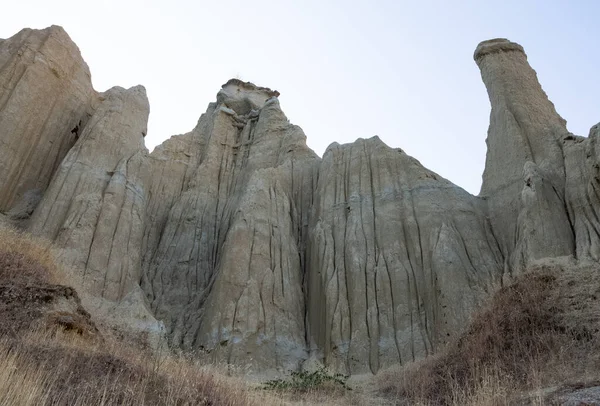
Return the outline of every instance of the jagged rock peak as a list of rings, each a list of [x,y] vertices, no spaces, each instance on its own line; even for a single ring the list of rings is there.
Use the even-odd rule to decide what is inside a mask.
[[[225,83],[221,88],[224,88],[230,85],[238,86],[247,90],[254,91],[263,91],[268,93],[270,97],[277,97],[281,94],[277,90],[273,90],[267,87],[258,86],[251,82],[245,82],[241,80],[236,78],[232,78]]]
[[[259,111],[271,98],[278,97],[280,93],[269,88],[258,86],[250,82],[245,82],[235,78],[227,81],[217,95],[217,102],[225,105],[233,110],[240,115],[244,115],[248,114],[252,111]]]
[[[520,52],[525,54],[523,47],[519,44],[504,38],[497,38],[480,42],[474,53],[474,60],[477,62],[486,55],[503,52]]]

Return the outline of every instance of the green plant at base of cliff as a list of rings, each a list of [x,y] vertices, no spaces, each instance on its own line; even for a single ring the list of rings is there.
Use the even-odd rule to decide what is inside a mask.
[[[352,390],[346,383],[349,376],[338,373],[331,373],[324,366],[312,372],[304,371],[294,371],[290,373],[289,379],[281,379],[281,378],[270,380],[264,383],[263,389],[270,390],[276,390],[287,391],[287,390],[304,392],[317,389],[330,388],[341,388],[347,390]]]

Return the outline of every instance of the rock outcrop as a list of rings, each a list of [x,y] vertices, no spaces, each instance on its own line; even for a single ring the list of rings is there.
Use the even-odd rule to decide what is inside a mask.
[[[83,302],[90,310],[115,315],[114,321],[160,338],[164,329],[169,345],[230,363],[249,364],[260,370],[289,370],[322,362],[344,373],[376,372],[389,364],[409,362],[432,353],[463,329],[473,311],[508,277],[542,258],[570,256],[583,262],[600,260],[598,125],[587,138],[572,135],[541,88],[521,46],[503,39],[481,42],[475,53],[492,105],[486,166],[480,197],[471,195],[399,150],[388,147],[376,137],[344,145],[332,144],[321,159],[307,147],[303,130],[289,122],[280,106],[277,91],[234,79],[226,83],[191,132],[171,137],[149,154],[144,145],[149,106],[142,86],[96,93],[91,87],[88,69],[63,29],[52,27],[43,31],[25,30],[0,44],[0,168],[6,175],[0,181],[0,211],[34,233],[53,240],[62,263],[84,287]]]
[[[32,232],[55,241],[58,248],[64,250],[63,261],[67,266],[81,270],[84,284],[89,293],[113,300],[120,300],[139,283],[141,269],[140,262],[146,201],[142,167],[147,152],[143,143],[149,111],[145,90],[141,86],[130,89],[114,88],[99,96],[98,105],[78,140],[66,156],[53,177],[51,184],[37,208],[31,220],[30,228]]]
[[[30,202],[43,194],[54,172],[78,138],[90,115],[92,100],[95,93],[92,87],[90,73],[76,46],[61,27],[53,26],[43,31],[24,29],[13,37],[0,42],[0,174],[0,211],[7,212],[19,203],[29,215],[33,210]],[[17,213],[23,215],[23,209]]]
[[[280,108],[278,101],[270,90],[230,81],[218,95],[219,103],[210,105],[192,134],[181,136],[187,139],[196,138],[195,144],[200,148],[200,156],[189,160],[195,167],[188,178],[184,176],[182,189],[169,208],[168,217],[159,221],[165,226],[152,234],[159,235],[157,247],[147,245],[151,259],[144,266],[143,286],[158,317],[166,321],[172,343],[189,349],[200,348],[214,350],[230,361],[242,361],[245,357],[260,361],[260,365],[295,367],[305,354],[304,299],[302,291],[304,247],[308,222],[307,202],[311,200],[313,165],[319,158],[305,145],[305,137],[300,128],[290,124]]]
[[[488,150],[480,196],[487,200],[493,229],[507,262],[507,270],[518,270],[532,261],[547,257],[574,255],[574,237],[569,218],[565,208],[565,190],[566,176],[563,149],[563,140],[571,136],[567,130],[565,120],[560,117],[539,84],[535,71],[530,67],[522,46],[504,39],[495,39],[480,43],[475,52],[474,58],[480,69],[483,80],[487,88],[492,108],[487,142]]]
[[[567,136],[563,141],[565,160],[566,183],[565,189],[567,213],[575,234],[575,257],[581,260],[600,262],[600,145],[600,123],[592,127],[588,138],[576,136]]]
[[[333,143],[325,153],[320,168],[311,226],[308,300],[310,337],[314,348],[324,352],[325,360],[348,372],[377,371],[380,367],[400,362],[411,361],[434,352],[437,346],[464,326],[474,308],[492,290],[502,273],[503,257],[486,216],[483,202],[440,176],[426,169],[416,160],[398,149],[391,149],[376,137],[341,146]]]

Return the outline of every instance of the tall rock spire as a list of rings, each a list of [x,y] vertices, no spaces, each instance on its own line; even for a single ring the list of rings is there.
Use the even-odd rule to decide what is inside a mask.
[[[320,160],[306,145],[306,138],[300,127],[290,124],[280,107],[276,91],[232,79],[219,90],[216,103],[211,103],[192,133],[172,138],[168,143],[195,143],[199,148],[197,160],[190,161],[189,177],[184,178],[177,197],[165,199],[162,176],[173,178],[171,158],[160,159],[152,153],[150,209],[147,225],[157,237],[154,244],[148,237],[146,260],[144,264],[142,284],[155,314],[166,324],[171,344],[191,350],[205,349],[213,357],[235,363],[247,363],[266,368],[296,369],[306,357],[303,281],[309,209],[312,200],[314,167]],[[160,212],[168,213],[164,220],[156,221]],[[167,211],[153,209],[164,205],[166,201],[169,206]]]
[[[573,254],[573,235],[564,204],[565,168],[561,141],[569,135],[565,120],[560,117],[538,81],[536,73],[528,63],[526,54],[520,45],[504,39],[492,39],[479,44],[474,55],[488,92],[491,105],[490,123],[487,140],[488,149],[480,197],[487,198],[491,222],[509,266],[514,267],[542,257],[569,255]]]

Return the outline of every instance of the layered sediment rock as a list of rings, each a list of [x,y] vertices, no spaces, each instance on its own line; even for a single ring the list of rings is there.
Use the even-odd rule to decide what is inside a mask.
[[[565,191],[567,212],[575,234],[575,250],[576,258],[583,260],[600,261],[600,130],[600,123],[592,127],[588,138],[576,136],[568,136],[563,141],[565,157],[566,181]]]
[[[386,365],[411,361],[434,352],[466,325],[472,311],[507,277],[531,263],[547,257],[572,256],[589,262],[600,258],[598,125],[587,138],[572,136],[543,91],[520,46],[503,39],[482,42],[474,53],[492,104],[486,165],[481,195],[474,197],[399,150],[387,147],[377,137],[345,145],[332,144],[321,159],[307,147],[301,128],[289,123],[278,102],[278,92],[234,79],[226,83],[191,132],[170,138],[149,154],[144,145],[149,106],[143,87],[115,88],[99,94],[91,88],[89,73],[76,48],[61,28],[25,30],[0,44],[0,168],[7,175],[0,180],[0,209],[35,233],[53,240],[63,262],[85,288],[83,303],[105,314],[119,313],[118,324],[161,335],[163,322],[170,345],[233,363],[251,364],[259,370],[296,369],[315,359],[346,373],[376,372]]]
[[[197,166],[170,209],[151,260],[145,266],[144,285],[156,314],[167,322],[172,343],[191,349],[197,348],[214,349],[228,360],[259,359],[262,365],[296,367],[305,352],[304,301],[302,290],[304,245],[308,216],[305,202],[310,200],[312,192],[312,163],[319,159],[305,144],[305,137],[300,128],[289,123],[270,90],[231,81],[218,96],[219,104],[210,105],[193,134],[202,150]]]

